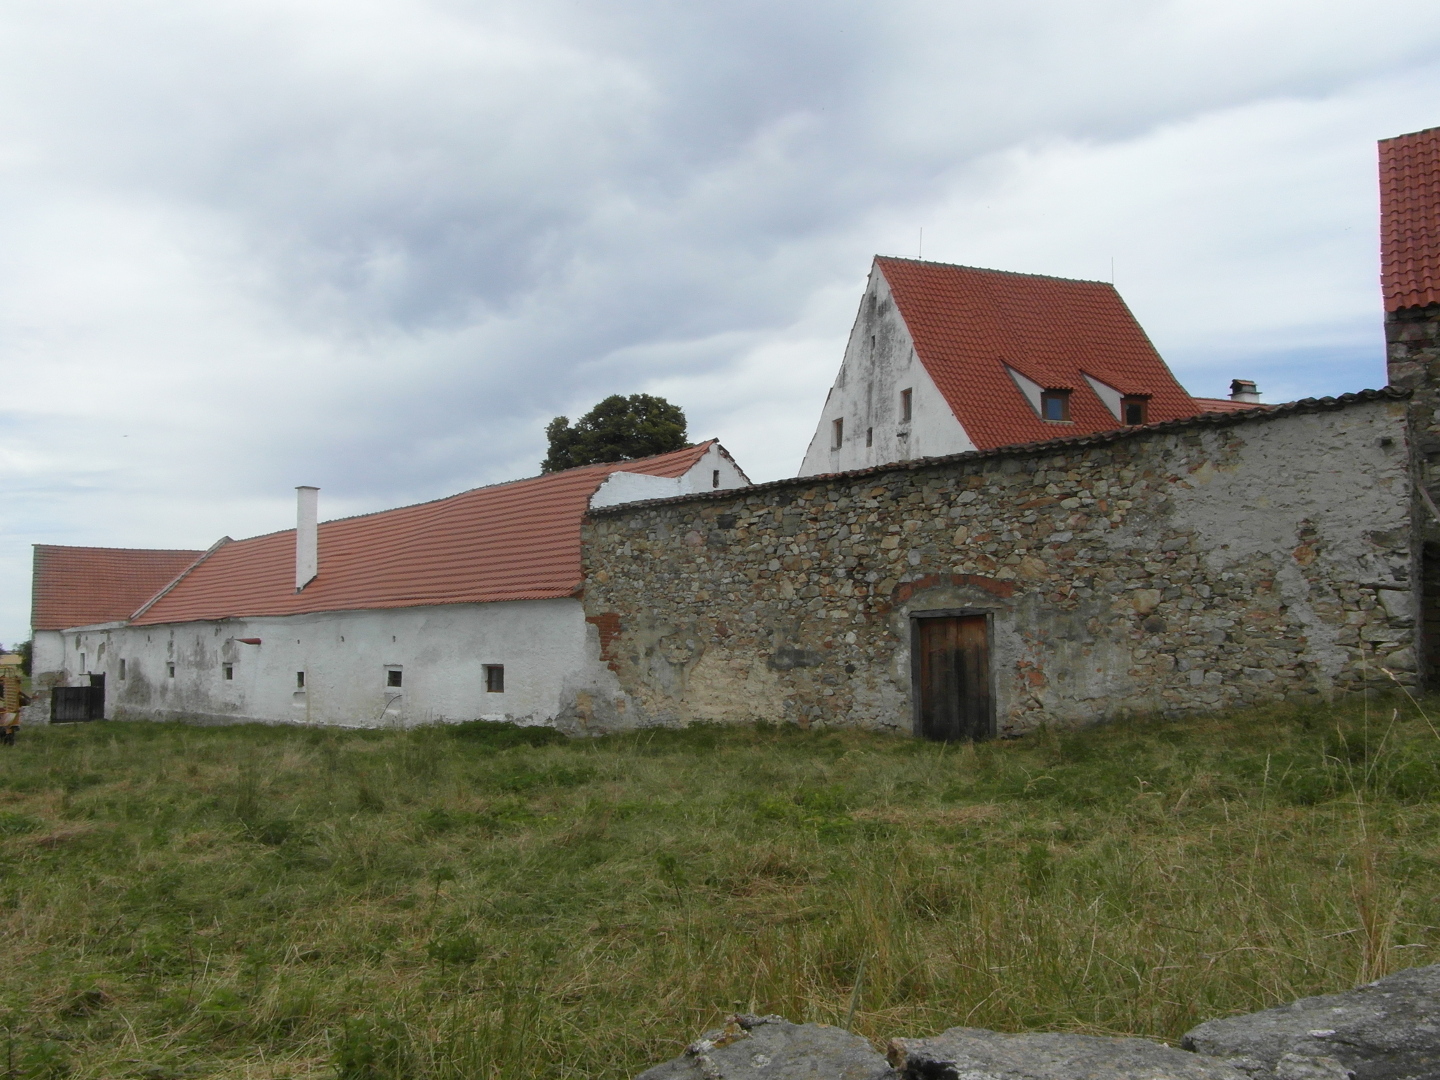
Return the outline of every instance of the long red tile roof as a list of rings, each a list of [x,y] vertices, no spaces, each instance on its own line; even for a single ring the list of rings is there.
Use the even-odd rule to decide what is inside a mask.
[[[134,621],[138,625],[237,617],[461,603],[558,598],[573,595],[582,583],[580,528],[590,497],[611,473],[625,471],[674,478],[686,474],[714,444],[714,440],[678,451],[641,460],[588,466],[477,489],[436,501],[319,524],[319,574],[299,594],[294,589],[295,533],[293,529],[219,545]]]
[[[917,355],[978,450],[1091,433],[1122,426],[1084,379],[1085,373],[1125,394],[1149,395],[1148,422],[1161,422],[1193,415],[1202,411],[1174,377],[1112,284],[1050,277],[877,256],[877,264],[912,335]],[[1006,370],[1007,365],[1047,389],[1070,389],[1070,423],[1042,421]]]
[[[1440,303],[1440,126],[1379,141],[1382,229],[1382,284],[1386,311]]]
[[[47,545],[34,545],[32,592],[32,630],[54,630],[126,619],[204,553],[196,550],[133,549]]]

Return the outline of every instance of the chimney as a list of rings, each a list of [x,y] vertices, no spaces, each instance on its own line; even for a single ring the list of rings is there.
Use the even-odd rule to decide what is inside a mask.
[[[1235,379],[1231,381],[1230,400],[1241,403],[1260,404],[1260,394],[1252,380]]]
[[[296,570],[296,592],[301,591],[318,573],[318,488],[313,486],[297,486]]]

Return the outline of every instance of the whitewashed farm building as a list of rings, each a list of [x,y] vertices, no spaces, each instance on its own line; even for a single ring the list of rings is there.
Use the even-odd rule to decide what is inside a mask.
[[[34,587],[35,682],[38,687],[104,683],[107,718],[186,719],[205,722],[280,721],[350,725],[410,724],[483,718],[584,728],[595,681],[611,675],[600,661],[599,628],[584,617],[579,524],[588,507],[744,486],[750,481],[716,440],[642,460],[583,467],[473,490],[436,501],[317,524],[315,488],[299,488],[297,528],[237,541],[224,538],[204,552],[36,546]]]

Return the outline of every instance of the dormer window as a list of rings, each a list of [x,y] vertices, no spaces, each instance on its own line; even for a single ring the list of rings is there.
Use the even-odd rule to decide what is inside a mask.
[[[1148,423],[1148,398],[1141,396],[1127,396],[1122,399],[1122,419],[1124,424],[1128,426],[1136,426]]]
[[[1041,395],[1041,416],[1045,421],[1064,422],[1070,420],[1070,409],[1069,404],[1070,390],[1044,390]]]

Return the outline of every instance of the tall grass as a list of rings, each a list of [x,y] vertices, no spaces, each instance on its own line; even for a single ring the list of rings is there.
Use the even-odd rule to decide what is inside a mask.
[[[1197,1021],[1362,982],[1397,968],[1434,961],[1440,948],[1440,739],[1412,701],[1274,709],[1183,723],[1147,722],[984,745],[946,747],[859,733],[808,734],[789,728],[691,728],[568,743],[549,732],[478,724],[401,733],[109,723],[22,732],[21,745],[0,755],[0,1077],[621,1078],[675,1054],[694,1033],[736,1008],[845,1025],[874,1038],[970,1026],[1139,1034],[1172,1040]]]

